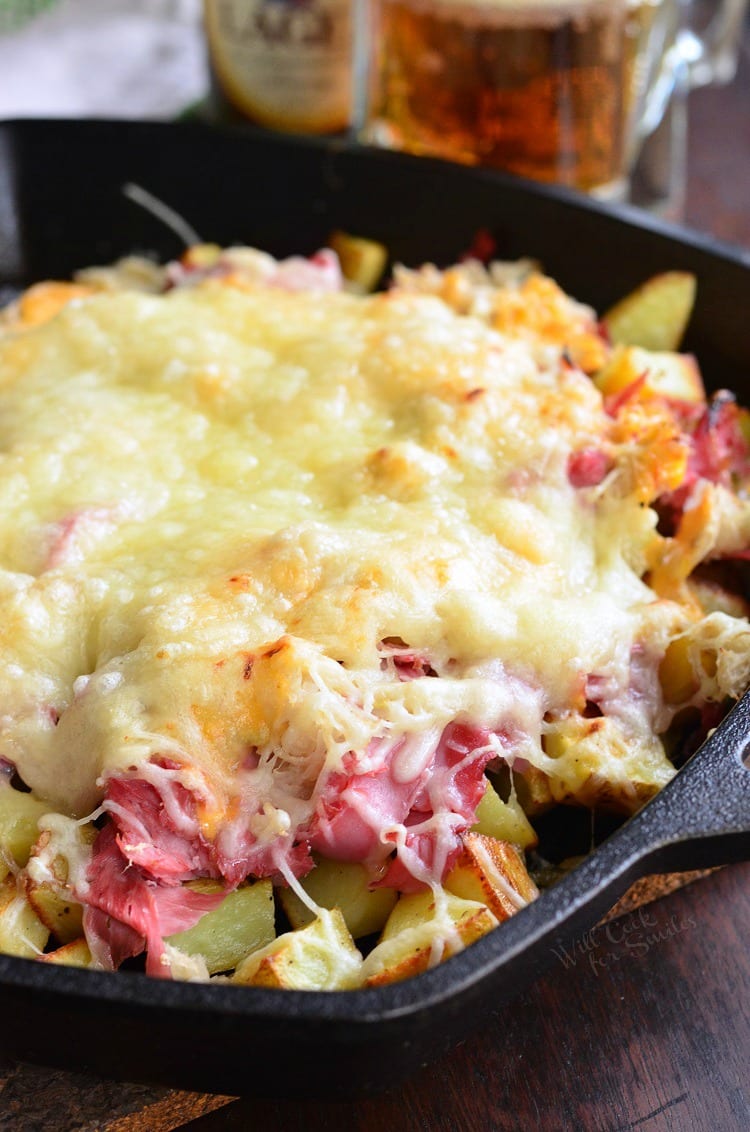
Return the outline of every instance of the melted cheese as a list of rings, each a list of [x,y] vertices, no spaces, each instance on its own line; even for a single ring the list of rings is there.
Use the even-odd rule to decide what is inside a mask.
[[[0,348],[0,749],[38,795],[66,814],[83,815],[100,801],[106,776],[166,755],[192,767],[206,830],[221,820],[251,751],[261,760],[252,786],[275,833],[305,818],[320,768],[336,769],[348,751],[366,752],[373,741],[442,727],[452,718],[516,732],[516,753],[568,786],[577,774],[542,749],[543,716],[570,710],[586,673],[596,672],[627,695],[632,652],[665,617],[681,626],[678,606],[657,600],[640,578],[654,541],[655,514],[625,494],[572,487],[567,471],[571,454],[601,441],[607,427],[599,393],[582,373],[560,364],[559,353],[458,315],[433,296],[395,292],[372,297],[234,291],[208,284],[160,296],[118,293],[74,300],[46,325],[6,332]],[[443,678],[402,682],[384,667],[379,646],[388,637],[403,640]],[[618,721],[625,739],[646,743],[656,783],[672,771],[650,734],[651,712]],[[610,752],[600,759],[614,783],[630,775]],[[399,756],[402,773],[420,761],[417,741]]]

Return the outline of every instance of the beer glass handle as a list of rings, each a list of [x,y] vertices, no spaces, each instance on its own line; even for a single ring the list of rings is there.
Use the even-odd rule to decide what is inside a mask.
[[[688,84],[691,89],[714,83],[725,83],[731,81],[736,71],[738,51],[742,33],[742,23],[747,7],[747,0],[720,0],[713,14],[703,27],[695,28],[688,19],[688,26],[681,32],[679,46],[681,56],[687,68]],[[695,5],[689,1],[687,10],[691,13]]]
[[[676,92],[694,89],[714,83],[727,83],[734,77],[742,31],[742,22],[748,7],[748,0],[717,0],[709,5],[701,0],[682,0],[682,26],[675,28],[675,38],[665,52],[644,94],[634,138],[636,144],[640,144],[659,127]],[[700,12],[712,9],[710,16],[700,19]]]

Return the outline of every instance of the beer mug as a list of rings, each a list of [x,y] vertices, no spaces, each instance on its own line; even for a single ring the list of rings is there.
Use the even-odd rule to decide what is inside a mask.
[[[715,0],[705,20],[695,0],[371,0],[369,37],[370,51],[359,136],[369,143],[503,169],[541,181],[566,185],[606,200],[628,200],[631,177],[644,142],[657,129],[688,86],[731,78],[746,0]],[[673,128],[670,145],[685,135]]]

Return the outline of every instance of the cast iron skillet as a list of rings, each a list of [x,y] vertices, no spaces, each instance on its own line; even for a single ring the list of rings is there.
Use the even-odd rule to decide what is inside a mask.
[[[534,256],[575,296],[601,309],[657,270],[682,267],[699,275],[699,300],[686,346],[697,353],[710,384],[728,386],[750,400],[750,259],[702,239],[500,175],[327,143],[292,141],[259,134],[146,124],[37,122],[0,124],[0,286],[11,290],[39,278],[64,277],[77,267],[143,249],[167,258],[181,252],[180,240],[121,194],[123,182],[136,182],[176,208],[206,240],[254,244],[277,254],[314,251],[335,227],[382,240],[404,262],[455,262],[481,226],[492,231],[500,257]],[[119,1077],[229,1093],[346,1096],[392,1085],[463,1038],[487,1013],[515,995],[551,961],[555,950],[595,923],[635,879],[649,872],[714,866],[750,857],[750,777],[743,760],[750,737],[750,696],[746,696],[670,785],[555,888],[462,954],[408,982],[367,991],[308,993],[160,982],[133,973],[112,975],[52,967],[0,956],[3,1051],[8,1055]]]

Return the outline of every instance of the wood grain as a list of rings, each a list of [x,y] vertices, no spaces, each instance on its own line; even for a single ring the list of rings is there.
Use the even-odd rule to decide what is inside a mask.
[[[231,1098],[184,1092],[133,1084],[118,1084],[85,1074],[76,1074],[0,1059],[0,1128],[5,1132],[61,1132],[74,1129],[82,1132],[170,1132],[197,1117],[227,1103]],[[11,1024],[4,1018],[2,1025]]]
[[[724,870],[589,933],[578,947],[555,959],[552,971],[512,1005],[501,1010],[486,1029],[398,1092],[359,1102],[319,1103],[240,1101],[188,1125],[190,1132],[230,1132],[243,1129],[282,1129],[286,1132],[318,1132],[345,1127],[353,1132],[399,1132],[428,1129],[432,1132],[559,1132],[564,1129],[583,1129],[587,1132],[735,1132],[750,1128],[749,1018],[750,976],[747,941],[750,937],[750,864]]]

